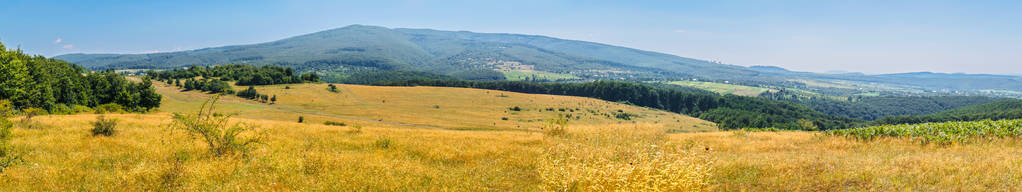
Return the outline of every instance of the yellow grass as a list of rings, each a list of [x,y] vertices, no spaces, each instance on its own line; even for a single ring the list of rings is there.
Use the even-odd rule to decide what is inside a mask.
[[[269,105],[228,96],[221,102],[223,111],[239,113],[234,120],[258,125],[268,138],[247,156],[213,157],[201,142],[166,127],[171,123],[169,112],[193,112],[207,96],[196,92],[179,92],[164,86],[159,89],[167,97],[160,113],[106,115],[120,120],[115,136],[97,138],[88,132],[97,115],[91,114],[35,117],[36,129],[14,128],[13,146],[25,161],[0,173],[0,191],[913,191],[1022,191],[1022,139],[997,139],[952,146],[922,145],[905,139],[881,139],[868,142],[804,132],[702,132],[714,130],[712,123],[676,114],[584,98],[526,94],[470,89],[426,87],[383,87],[340,85],[341,93],[328,92],[325,84],[302,84],[285,90],[282,85],[257,87],[261,93],[277,94],[279,104]],[[562,114],[574,114],[562,133],[552,134],[546,121]],[[603,115],[619,110],[640,115],[631,122]],[[323,126],[322,121],[344,121],[348,126]],[[579,108],[574,112],[558,112],[558,108]],[[296,123],[298,115],[306,116],[306,123]],[[523,111],[508,111],[518,105]]]
[[[710,178],[710,189],[720,191],[848,191],[904,191],[908,190],[929,191],[1015,191],[1022,189],[1022,141],[1014,139],[994,140],[965,145],[947,146],[923,145],[903,139],[889,139],[870,142],[862,142],[840,137],[825,136],[804,132],[715,132],[707,133],[671,134],[671,141],[696,144],[711,149],[710,155],[714,162]]]
[[[285,85],[255,86],[259,94],[276,95],[278,100],[273,106],[232,96],[224,97],[221,109],[228,112],[239,112],[240,117],[289,121],[297,121],[298,116],[305,116],[305,122],[318,123],[325,121],[373,121],[395,125],[462,130],[537,130],[545,124],[545,120],[555,118],[559,115],[572,115],[572,124],[610,124],[655,123],[685,131],[707,131],[716,129],[712,123],[675,113],[588,98],[550,95],[528,94],[478,89],[433,87],[392,87],[349,85],[338,84],[338,93],[329,92],[326,84],[293,84]],[[161,83],[157,83],[158,91],[165,96],[161,110],[168,112],[185,112],[196,108],[208,95],[196,92],[180,92]],[[630,120],[617,119],[612,115],[619,110],[639,116]],[[508,110],[517,105],[522,111]],[[234,87],[239,91],[248,87]]]
[[[259,87],[259,91],[278,95],[278,104],[271,105],[244,100],[229,96],[221,102],[223,111],[239,113],[233,120],[256,125],[269,137],[247,156],[216,157],[210,154],[203,143],[187,136],[184,132],[169,129],[171,112],[193,112],[206,96],[195,92],[178,92],[166,87],[159,88],[166,98],[161,112],[150,114],[107,114],[108,118],[120,119],[116,134],[109,137],[95,137],[88,131],[98,115],[90,114],[35,117],[39,129],[15,128],[13,144],[25,161],[0,173],[0,189],[7,191],[304,191],[536,191],[547,189],[573,189],[579,191],[598,189],[698,189],[707,176],[702,168],[709,162],[687,155],[687,150],[668,143],[664,136],[667,130],[696,131],[713,130],[712,123],[685,116],[585,98],[521,94],[483,90],[427,87],[406,88],[392,87],[344,86],[341,93],[328,93],[325,84],[299,85]],[[558,112],[558,107],[578,107],[580,111],[624,111],[641,115],[632,122],[604,116],[586,115],[570,120],[566,135],[548,136],[540,129],[548,118],[572,112]],[[576,179],[562,177],[577,172],[595,173],[603,171],[602,167],[592,167],[592,162],[613,165],[615,171]],[[558,158],[583,157],[590,160],[549,163]],[[321,121],[346,121],[350,126],[326,126]],[[635,143],[638,148],[618,147],[613,143]],[[506,108],[516,105],[524,109],[519,112],[505,112]],[[306,116],[306,123],[297,123],[297,115]],[[562,188],[558,183],[567,183],[575,188]],[[569,167],[567,172],[559,171],[558,167]],[[627,170],[635,170],[630,174],[617,174]],[[538,110],[553,106],[555,111]],[[650,148],[648,143],[666,147]],[[503,116],[511,117],[508,121],[499,120]]]

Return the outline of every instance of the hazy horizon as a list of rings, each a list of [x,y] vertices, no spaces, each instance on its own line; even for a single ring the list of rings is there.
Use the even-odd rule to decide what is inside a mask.
[[[877,1],[836,2],[792,1],[781,3],[746,1],[712,2],[648,2],[634,3],[555,1],[476,2],[430,1],[344,2],[292,1],[249,3],[242,1],[205,2],[199,1],[171,2],[80,2],[30,1],[9,3],[0,9],[0,15],[9,18],[26,18],[12,21],[9,28],[0,29],[0,41],[12,49],[19,46],[26,51],[50,57],[70,53],[142,53],[179,51],[231,45],[259,43],[356,24],[380,26],[391,28],[426,28],[439,30],[526,34],[595,42],[744,66],[761,65],[782,67],[790,70],[816,72],[844,71],[874,74],[913,72],[1022,74],[1022,56],[1015,53],[1021,48],[1022,14],[1016,12],[1022,3],[994,1],[964,3],[936,1],[895,2]],[[32,16],[28,11],[50,9],[54,14]]]

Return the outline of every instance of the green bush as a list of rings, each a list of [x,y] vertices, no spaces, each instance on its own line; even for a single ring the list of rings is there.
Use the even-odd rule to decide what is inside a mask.
[[[6,119],[12,115],[13,115],[13,110],[11,107],[11,102],[4,100],[0,100],[0,174],[7,168],[21,161],[19,154],[15,153],[9,143],[13,136],[12,132],[13,124]]]
[[[124,107],[118,104],[114,103],[106,103],[108,104],[103,104],[96,107],[95,106],[95,111],[97,114],[110,113],[119,113],[124,112]]]
[[[386,138],[382,138],[377,140],[376,140],[373,145],[374,147],[382,149],[387,149],[391,147],[392,143],[392,142],[390,139]]]
[[[304,117],[303,116],[299,116],[298,119],[298,123],[303,123],[304,119]]]
[[[93,121],[93,129],[90,129],[94,137],[99,135],[106,136],[111,136],[115,134],[115,128],[117,124],[118,120],[116,119],[109,119],[102,115],[99,115],[94,123]]]
[[[93,109],[86,106],[80,105],[72,105],[71,108],[71,112],[74,114],[83,113],[87,113],[95,111]]]
[[[325,121],[324,123],[325,125],[336,126],[346,126],[346,123],[342,122]]]

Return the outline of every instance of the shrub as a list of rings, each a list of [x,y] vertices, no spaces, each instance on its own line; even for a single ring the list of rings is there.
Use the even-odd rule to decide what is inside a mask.
[[[376,140],[373,145],[374,147],[382,149],[388,149],[392,145],[392,141],[390,139],[386,138],[383,138]]]
[[[124,111],[124,107],[118,104],[114,103],[106,103],[108,104],[103,104],[96,107],[95,106],[95,111],[97,114],[108,113],[119,113]]]
[[[298,123],[303,123],[304,119],[304,117],[303,116],[299,116],[298,119]]]
[[[342,122],[325,121],[324,123],[325,125],[336,126],[346,126],[346,123]]]
[[[42,125],[38,123],[33,121],[33,118],[38,115],[45,115],[46,111],[39,108],[27,108],[22,110],[25,116],[18,123],[20,127],[30,129],[38,129],[42,128]]]
[[[71,108],[71,112],[75,114],[80,113],[86,113],[95,111],[93,109],[86,106],[80,105],[72,105]]]
[[[615,118],[616,118],[624,120],[631,120],[633,116],[636,116],[633,114],[620,112],[615,114]]]
[[[564,115],[558,115],[558,118],[548,120],[548,124],[544,127],[546,135],[551,136],[562,136],[567,134],[566,129],[568,122]]]
[[[103,135],[104,136],[111,136],[116,133],[115,129],[118,119],[110,119],[106,118],[101,114],[94,123],[93,121],[93,129],[91,129],[93,136]]]
[[[338,91],[336,85],[332,84],[327,85],[329,86],[329,90],[330,92],[334,92],[337,93]]]
[[[56,104],[51,110],[51,114],[57,114],[62,115],[73,114],[72,108],[64,104]]]
[[[6,118],[13,115],[13,111],[10,106],[11,106],[11,102],[4,100],[0,100],[0,174],[7,168],[19,162],[20,162],[20,156],[13,151],[12,147],[10,147],[8,143],[13,136],[12,131],[13,124]]]
[[[174,113],[172,128],[186,131],[190,136],[202,138],[209,148],[209,152],[218,157],[231,154],[236,154],[247,155],[247,152],[253,149],[256,144],[261,143],[263,134],[253,133],[257,127],[241,123],[229,124],[230,115],[215,115],[215,104],[221,95],[215,95],[201,105],[199,111],[194,114],[188,114]]]
[[[521,111],[521,108],[519,106],[516,106],[509,108],[511,111]]]

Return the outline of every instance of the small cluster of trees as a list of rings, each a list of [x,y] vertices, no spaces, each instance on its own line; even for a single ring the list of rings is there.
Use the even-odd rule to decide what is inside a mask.
[[[186,91],[193,90],[198,90],[207,92],[212,93],[222,93],[233,94],[234,92],[230,85],[226,82],[218,79],[208,80],[210,79],[203,79],[199,80],[193,79],[186,79],[183,83],[178,79],[166,79],[167,83],[171,85],[176,86]]]
[[[122,106],[129,111],[146,111],[159,106],[162,98],[155,90],[149,78],[142,78],[140,82],[133,82],[110,70],[99,72],[93,72],[76,65],[59,60],[46,58],[41,56],[30,56],[18,50],[8,50],[0,42],[0,98],[10,101],[15,109],[37,108],[46,110],[52,113],[71,111],[76,108],[90,108],[105,104],[112,103]]]
[[[248,99],[253,100],[259,101],[265,103],[269,103],[274,104],[277,100],[277,99],[276,95],[268,96],[270,95],[262,94],[258,93],[258,92],[253,86],[249,86],[249,88],[245,90],[237,92],[236,96]]]
[[[319,81],[319,77],[316,73],[296,74],[293,69],[288,67],[272,66],[264,66],[258,67],[249,65],[237,64],[229,64],[210,67],[192,66],[185,69],[178,69],[156,72],[150,72],[151,75],[162,81],[167,81],[173,79],[191,79],[197,77],[203,77],[203,79],[219,78],[224,81],[236,81],[235,85],[261,85],[284,84],[310,82],[315,82]]]

